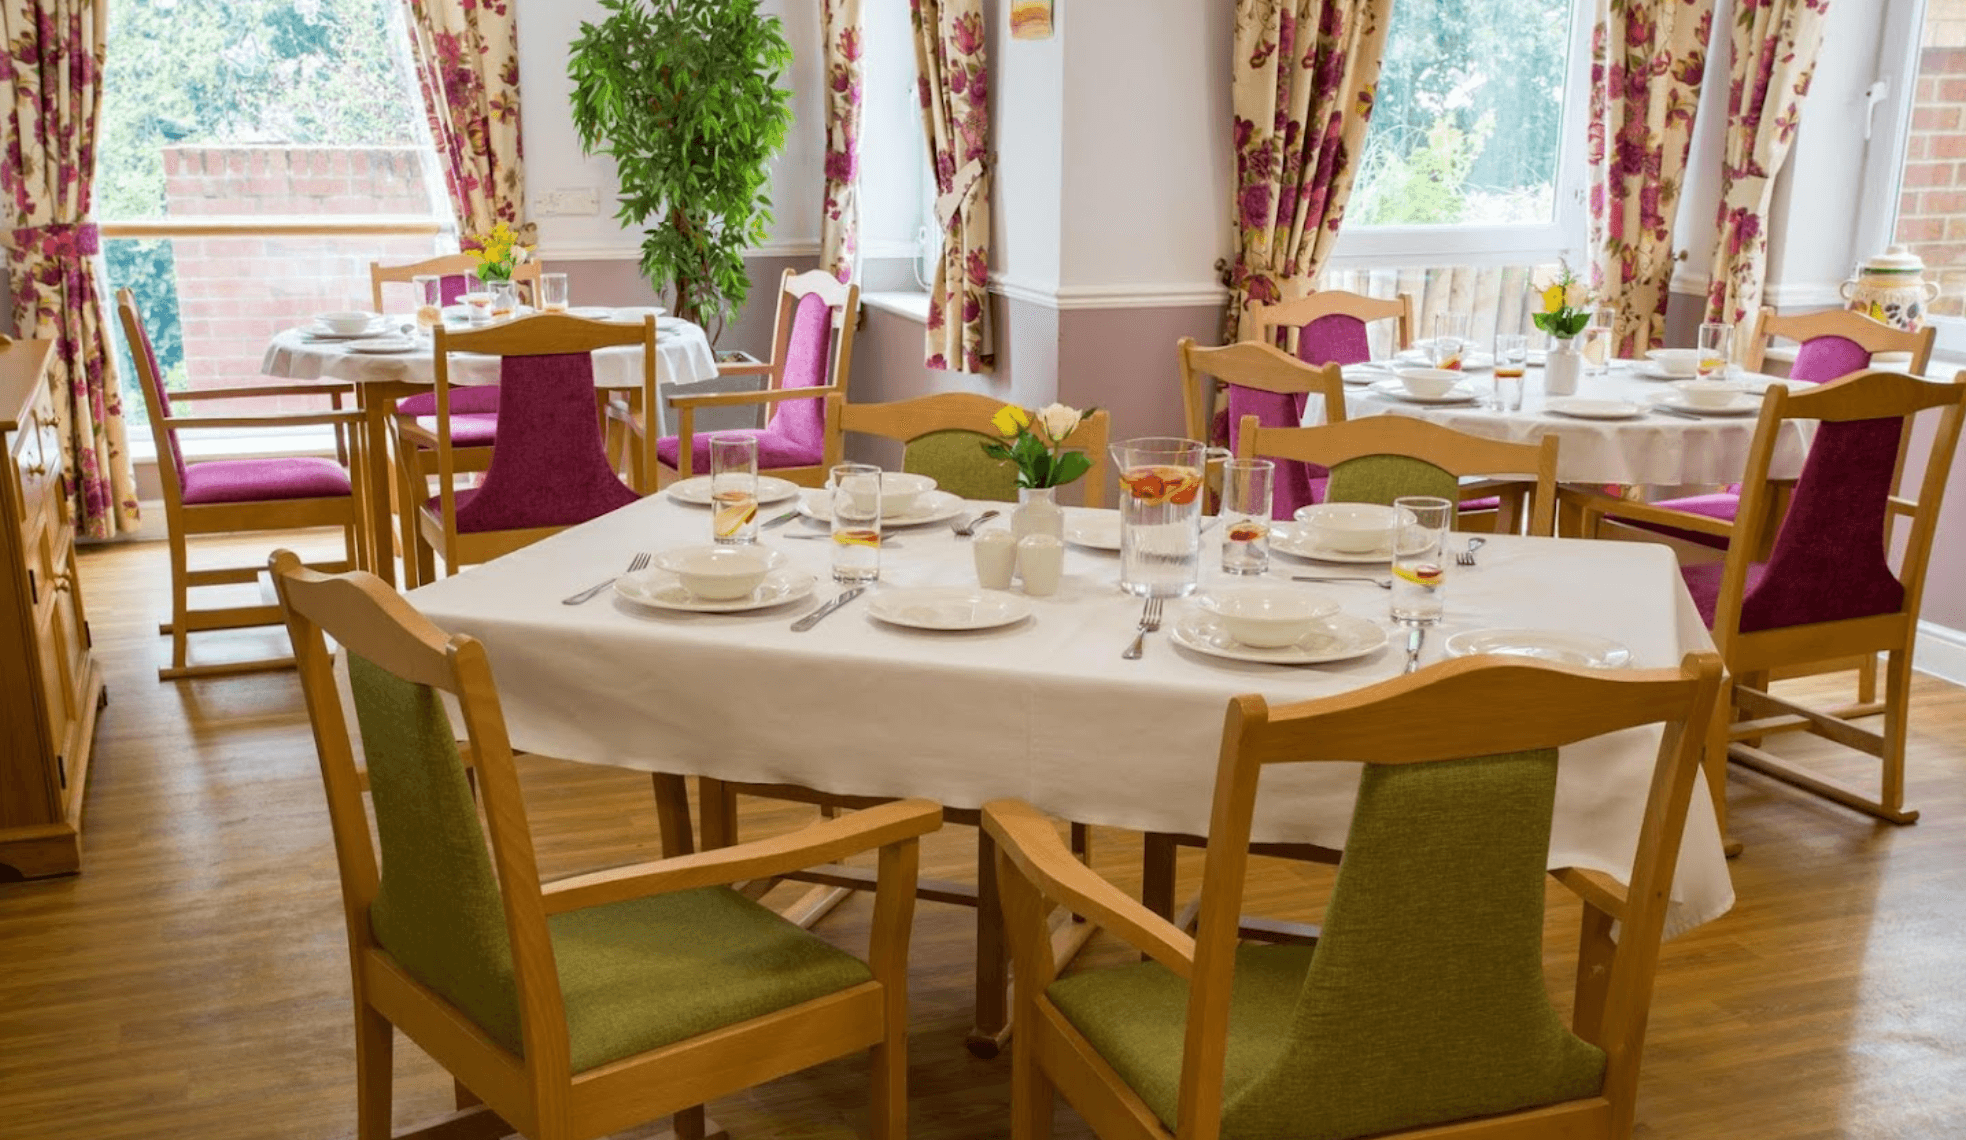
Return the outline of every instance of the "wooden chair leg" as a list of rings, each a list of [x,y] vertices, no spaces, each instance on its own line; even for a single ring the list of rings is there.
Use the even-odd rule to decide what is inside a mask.
[[[1920,814],[1916,810],[1904,810],[1904,765],[1912,665],[1912,652],[1908,649],[1898,649],[1888,654],[1885,671],[1885,705],[1881,762],[1881,803],[1891,821],[1906,824],[1915,822]]]
[[[357,1140],[389,1140],[392,1135],[393,1063],[393,1027],[382,1015],[366,1005],[359,993],[357,997],[356,1055],[358,1108]]]
[[[1013,1048],[1011,1097],[1012,1103],[1011,1140],[1050,1140],[1055,1110],[1055,1088],[1036,1056],[1036,1050],[1029,1041],[1021,1041]],[[1040,1032],[1033,1024],[1022,1027],[1026,1033]]]
[[[1858,670],[1858,687],[1857,704],[1872,704],[1876,699],[1879,671],[1877,656],[1869,653]]]
[[[180,533],[172,533],[169,538],[173,619],[171,625],[172,651],[172,670],[183,670],[188,666],[189,598],[187,539]]]
[[[1728,858],[1738,855],[1742,846],[1729,835],[1726,790],[1730,730],[1734,716],[1733,698],[1734,678],[1724,676],[1716,701],[1702,761],[1718,827]]]
[[[876,1140],[906,1140],[908,1106],[906,997],[891,1003],[887,1038],[870,1050],[870,1099],[871,1135]]]
[[[974,1025],[966,1043],[972,1054],[987,1060],[998,1055],[1009,1035],[1009,1004],[1007,998],[1009,975],[1009,952],[1004,929],[1004,915],[998,890],[998,873],[995,841],[979,827],[977,831],[977,908],[974,1010]]]
[[[420,475],[421,466],[412,460],[406,461],[400,459],[391,466],[396,476],[394,489],[397,509],[398,529],[398,543],[403,560],[406,588],[413,588],[427,583],[430,579],[419,574],[421,540],[418,533],[418,502],[422,499],[412,481],[412,473]]]

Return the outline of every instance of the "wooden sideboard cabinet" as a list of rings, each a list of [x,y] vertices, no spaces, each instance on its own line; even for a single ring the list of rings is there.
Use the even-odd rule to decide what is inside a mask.
[[[30,878],[79,871],[83,796],[99,710],[105,700],[103,680],[93,655],[76,568],[74,525],[62,486],[63,452],[46,370],[54,346],[48,341],[15,341],[0,347],[0,488],[0,877],[12,872]]]

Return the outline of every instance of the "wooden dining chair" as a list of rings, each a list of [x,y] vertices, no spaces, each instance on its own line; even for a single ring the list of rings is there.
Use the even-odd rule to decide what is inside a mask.
[[[1012,502],[1018,500],[1018,474],[1014,463],[985,456],[981,446],[1003,440],[991,419],[1005,405],[1002,401],[971,393],[945,393],[880,404],[849,404],[841,393],[827,397],[827,468],[843,461],[844,435],[855,434],[878,436],[904,444],[902,470],[935,477],[938,487],[966,499]],[[1105,506],[1110,416],[1103,409],[1085,416],[1063,445],[1086,453],[1093,465],[1081,481],[1085,506]]]
[[[1692,529],[1727,540],[1724,562],[1682,566],[1681,574],[1725,661],[1730,677],[1711,731],[1707,755],[1716,812],[1725,823],[1725,766],[1728,759],[1891,823],[1913,823],[1919,814],[1904,807],[1904,763],[1914,642],[1933,535],[1966,408],[1966,371],[1945,384],[1891,372],[1869,371],[1808,388],[1772,388],[1765,398],[1749,455],[1740,514],[1730,523],[1600,495],[1583,504],[1583,535],[1594,538],[1603,519],[1632,519]],[[1769,673],[1885,653],[1885,698],[1826,710],[1807,707],[1768,692]],[[1876,798],[1777,756],[1762,746],[1764,737],[1791,731],[1809,732],[1879,760],[1881,792]],[[1771,548],[1764,556],[1759,539],[1779,493],[1768,477],[1778,440],[1790,420],[1821,421]],[[1936,415],[1915,500],[1897,493],[1915,418],[1925,411]],[[1881,733],[1849,722],[1882,713]],[[1890,564],[1894,540],[1902,541],[1895,572]]]
[[[160,679],[179,680],[290,668],[294,660],[286,656],[193,665],[189,656],[189,634],[279,625],[278,608],[264,603],[192,607],[191,589],[255,583],[262,570],[257,566],[191,567],[192,538],[314,528],[339,528],[346,557],[318,566],[341,571],[354,565],[362,517],[348,459],[359,449],[361,412],[340,407],[354,389],[347,383],[296,381],[222,388],[168,391],[160,374],[153,346],[130,288],[115,293],[119,318],[137,371],[155,446],[170,555],[172,619],[159,630],[172,639],[171,664],[159,670]],[[331,428],[337,457],[296,455],[187,462],[179,432],[214,428],[234,432],[295,427]],[[229,416],[180,414],[176,407],[187,402],[298,396],[326,397],[334,406],[328,411],[261,413]]]
[[[1315,463],[1331,468],[1325,501],[1390,503],[1399,496],[1429,495],[1457,501],[1467,492],[1461,480],[1476,477],[1489,481],[1501,490],[1502,518],[1496,529],[1514,532],[1525,493],[1529,499],[1529,535],[1553,535],[1557,500],[1556,477],[1559,438],[1549,434],[1536,444],[1500,441],[1470,435],[1420,418],[1388,414],[1305,428],[1268,428],[1245,416],[1237,455],[1243,458],[1276,458]]]
[[[416,276],[439,276],[440,303],[446,306],[457,304],[469,288],[469,283],[479,266],[470,253],[460,253],[434,257],[410,264],[388,266],[371,261],[372,308],[375,313],[386,313],[384,285],[390,283],[410,284]],[[514,267],[512,277],[513,283],[536,291],[544,264],[532,259]]]
[[[644,465],[640,444],[648,434],[648,402],[637,406],[617,400],[609,410],[629,451],[629,466],[636,486],[654,489],[709,469],[709,435],[696,433],[696,413],[712,409],[751,408],[769,417],[764,427],[714,433],[753,435],[758,441],[758,470],[804,485],[821,486],[826,478],[824,409],[827,396],[847,393],[859,308],[859,288],[818,270],[795,274],[788,269],[781,280],[771,361],[760,364],[719,364],[720,376],[760,375],[766,379],[763,391],[670,397],[667,405],[677,413],[677,435],[661,437],[655,445],[656,464]],[[647,471],[654,471],[654,484],[648,483]]]
[[[350,952],[356,1024],[356,1082],[359,1140],[392,1136],[392,1047],[398,1029],[454,1076],[467,1109],[408,1135],[451,1140],[521,1133],[536,1140],[595,1138],[675,1113],[678,1136],[703,1136],[702,1104],[826,1060],[871,1050],[873,1136],[898,1140],[906,1134],[907,959],[921,836],[940,827],[940,808],[921,799],[891,803],[761,842],[542,882],[489,657],[476,639],[446,635],[371,574],[319,575],[282,550],[271,565],[297,659],[329,805]],[[735,891],[728,884],[878,851],[878,882],[866,959],[830,946]],[[326,637],[343,649],[366,770],[358,772]],[[455,701],[483,810],[482,820],[445,704]]]
[[[1213,348],[1200,348],[1192,338],[1183,338],[1176,344],[1188,438],[1199,440],[1218,439],[1211,426],[1226,393],[1228,447],[1235,448],[1244,416],[1254,416],[1267,427],[1295,427],[1303,424],[1310,395],[1320,396],[1324,422],[1340,422],[1347,418],[1341,368],[1337,363],[1311,366],[1268,343],[1249,341]],[[1318,465],[1287,462],[1279,466],[1272,490],[1276,518],[1289,519],[1299,507],[1320,502],[1328,470]]]
[[[1412,1137],[1416,1140],[1621,1140],[1631,1135],[1644,1034],[1674,872],[1721,668],[1717,655],[1688,655],[1675,670],[1593,671],[1494,657],[1461,658],[1340,696],[1274,707],[1255,694],[1230,699],[1222,735],[1197,924],[1192,936],[1068,857],[1052,821],[1021,800],[986,804],[983,824],[998,844],[1000,891],[1015,962],[1011,1135],[1017,1140],[1047,1138],[1058,1093],[1106,1140]],[[1575,996],[1567,1028],[1550,1002],[1542,969],[1545,890],[1558,768],[1591,763],[1587,749],[1559,757],[1563,746],[1648,725],[1663,728],[1632,864],[1623,878],[1572,868],[1548,870],[1584,900]],[[1265,768],[1330,763],[1363,764],[1348,836],[1316,944],[1238,944],[1253,817]],[[1152,960],[1060,976],[1043,939],[1053,908],[1085,916]]]
[[[1367,325],[1378,320],[1394,320],[1393,352],[1403,351],[1412,345],[1414,298],[1406,293],[1392,299],[1374,298],[1344,290],[1319,290],[1296,300],[1250,306],[1249,323],[1254,332],[1252,339],[1274,344],[1310,364],[1360,364],[1373,358]]]
[[[396,416],[393,427],[405,483],[417,500],[417,543],[411,581],[421,583],[434,580],[433,556],[442,555],[447,576],[463,565],[484,562],[636,501],[641,496],[617,477],[605,451],[591,352],[610,346],[640,346],[643,351],[642,398],[652,400],[656,387],[656,323],[652,314],[637,325],[586,320],[561,314],[542,314],[468,331],[434,328],[434,415],[427,420]],[[449,359],[453,352],[500,356],[500,428],[481,483],[469,489],[458,486],[460,444]],[[425,500],[420,493],[434,475],[439,493]],[[653,459],[648,439],[641,444]]]

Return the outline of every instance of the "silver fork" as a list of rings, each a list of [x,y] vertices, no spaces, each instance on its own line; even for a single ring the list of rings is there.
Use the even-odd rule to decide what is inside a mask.
[[[590,588],[563,599],[562,604],[571,606],[585,603],[612,585],[618,578],[612,577]],[[631,574],[646,568],[651,560],[650,554],[643,552],[633,556],[624,574]]]
[[[1293,575],[1292,580],[1296,581],[1326,583],[1337,583],[1354,582],[1370,584],[1386,590],[1392,589],[1393,583],[1390,578],[1377,578],[1358,576],[1329,577],[1319,576]]]
[[[1485,539],[1478,537],[1469,539],[1466,551],[1456,554],[1455,560],[1458,565],[1470,567],[1477,565],[1476,553],[1485,543]]]
[[[982,512],[973,518],[952,522],[951,526],[954,534],[963,537],[973,537],[977,526],[996,517],[1001,513],[997,510],[993,509]]]
[[[1160,596],[1148,597],[1145,603],[1135,639],[1122,655],[1123,659],[1136,660],[1142,658],[1145,634],[1159,630],[1162,618],[1164,601]]]

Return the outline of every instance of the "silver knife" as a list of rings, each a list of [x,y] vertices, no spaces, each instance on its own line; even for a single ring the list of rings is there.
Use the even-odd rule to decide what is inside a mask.
[[[1702,421],[1707,418],[1693,413],[1653,403],[1650,410],[1663,414],[1674,416],[1679,418],[1697,421]]]
[[[793,508],[760,524],[760,529],[769,529],[786,523],[799,516],[802,512],[797,508]]]
[[[796,632],[802,632],[812,628],[826,617],[857,597],[865,591],[865,587],[854,587],[844,591],[831,601],[792,624],[791,629]]]
[[[1412,673],[1417,671],[1419,667],[1419,657],[1425,633],[1425,626],[1415,625],[1410,630],[1408,635],[1404,673]]]

